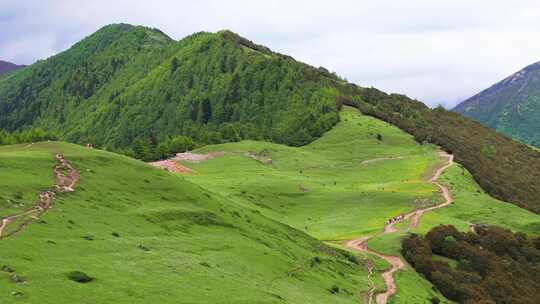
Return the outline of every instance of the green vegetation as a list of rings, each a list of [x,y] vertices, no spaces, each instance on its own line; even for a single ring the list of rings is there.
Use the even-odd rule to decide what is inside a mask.
[[[414,232],[424,233],[441,223],[450,224],[462,231],[467,231],[470,224],[479,224],[496,225],[509,229],[529,234],[538,234],[540,230],[540,216],[511,204],[494,199],[484,192],[474,180],[470,173],[465,170],[461,165],[456,165],[446,170],[441,177],[441,182],[448,186],[452,194],[455,201],[452,205],[441,209],[435,210],[424,215],[420,224]]]
[[[235,200],[247,207],[324,240],[349,239],[355,236],[381,230],[387,219],[415,208],[419,199],[437,200],[436,187],[422,180],[426,173],[437,161],[434,145],[418,145],[411,136],[392,126],[371,117],[360,115],[356,109],[345,108],[341,115],[341,122],[314,143],[298,148],[264,142],[246,141],[204,147],[195,151],[199,153],[214,151],[228,152],[223,156],[199,164],[182,163],[194,170],[197,174],[186,176],[188,180]],[[382,134],[384,141],[377,140],[377,134]],[[272,164],[266,163],[269,158]]]
[[[446,111],[441,108],[431,110],[421,103],[410,99],[405,96],[393,94],[389,95],[372,88],[368,89],[359,89],[350,89],[350,94],[356,94],[360,90],[360,97],[346,98],[340,100],[345,104],[350,104],[356,106],[364,113],[394,124],[414,136],[418,142],[431,142],[454,154],[455,160],[463,165],[474,177],[481,187],[492,196],[501,200],[512,203],[535,212],[540,212],[540,184],[536,182],[540,177],[540,160],[538,152],[528,146],[510,139],[456,113]]]
[[[478,121],[491,128],[525,143],[540,147],[540,126],[537,121],[540,114],[540,63],[535,63],[514,74],[476,95],[469,98],[461,103],[452,110]]]
[[[201,153],[216,151],[227,152],[225,155],[202,163],[181,163],[197,172],[192,175],[186,175],[187,179],[215,192],[221,193],[249,208],[299,229],[322,240],[344,240],[382,230],[386,219],[414,209],[419,201],[427,199],[435,204],[439,199],[436,188],[424,179],[433,166],[437,165],[436,148],[431,145],[420,145],[409,135],[395,127],[376,119],[362,115],[354,108],[344,107],[338,125],[311,144],[297,148],[262,142],[248,141],[203,147],[194,152]],[[398,292],[395,303],[417,303],[435,296],[444,297],[431,289],[431,285],[409,267],[398,275]],[[384,284],[379,274],[389,267],[386,262],[374,256],[368,256],[375,264],[375,273],[373,277],[378,292],[384,290]],[[389,239],[382,239],[382,247],[391,247],[390,252],[400,252],[400,236],[388,235]]]
[[[463,164],[490,195],[535,212],[540,212],[540,184],[536,182],[540,177],[540,159],[537,151],[502,136],[468,119],[442,109],[431,110],[421,103],[400,95],[389,95],[372,88],[363,88],[350,84],[323,68],[315,68],[256,44],[229,31],[194,34],[176,42],[158,30],[122,24],[105,27],[62,53],[0,78],[0,128],[12,131],[30,127],[40,127],[57,135],[61,139],[83,144],[90,143],[98,147],[147,160],[161,158],[175,152],[169,146],[172,137],[183,136],[198,146],[251,139],[300,146],[314,141],[338,122],[338,109],[344,104],[355,106],[365,113],[391,123],[411,134],[420,142],[430,142],[456,154],[456,160]],[[376,137],[383,142],[386,138],[382,135]]]
[[[0,147],[0,168],[3,174],[0,198],[1,216],[12,214],[32,205],[38,193],[52,185],[53,153],[62,151],[83,174],[76,192],[60,196],[52,210],[23,233],[0,241],[0,265],[6,265],[10,272],[0,272],[0,295],[12,301],[54,303],[60,298],[73,303],[83,297],[94,302],[170,302],[180,296],[187,302],[229,300],[236,303],[329,303],[352,303],[369,289],[365,260],[320,242],[349,239],[381,230],[387,219],[428,203],[439,203],[438,188],[424,180],[437,162],[435,144],[452,153],[463,167],[455,165],[441,177],[456,198],[455,204],[426,214],[414,232],[423,234],[441,223],[452,224],[464,232],[470,224],[494,224],[530,235],[538,233],[540,204],[540,159],[537,151],[494,132],[470,120],[440,108],[433,110],[404,96],[357,87],[322,68],[314,68],[227,31],[195,34],[176,42],[158,30],[121,24],[105,27],[63,53],[0,78],[0,129],[0,145],[57,138],[83,144],[89,144],[145,160],[158,159],[198,147],[197,152],[223,151],[227,154],[198,164],[186,164],[196,173],[182,178],[116,154],[59,143],[42,143]],[[397,275],[398,292],[392,300],[399,303],[448,302],[409,267]],[[370,239],[369,248],[389,254],[399,254],[403,233]],[[372,257],[378,273],[388,265]],[[94,279],[86,285],[69,279],[86,277]],[[440,257],[428,260],[434,264],[451,262]],[[380,276],[372,278],[379,292],[382,287]],[[357,107],[367,117],[344,105]],[[533,212],[502,202],[506,200]]]
[[[475,233],[461,233],[451,225],[445,226],[441,225],[430,230],[424,238],[414,234],[403,240],[403,253],[409,263],[427,278],[447,297],[460,303],[536,303],[540,302],[540,296],[537,292],[540,288],[538,267],[540,267],[540,237],[530,238],[522,233],[516,233],[494,226],[486,228],[477,228]],[[432,258],[433,254],[441,255],[457,261],[457,267],[450,265],[447,261]]]
[[[336,102],[337,91],[329,86],[336,77],[254,44],[228,31],[216,33],[197,33],[176,42],[155,29],[119,24],[105,27],[75,45],[67,51],[31,66],[0,81],[0,127],[11,131],[30,126],[38,126],[59,134],[63,139],[83,144],[89,143],[146,159],[162,157],[158,144],[178,135],[188,136],[200,144],[228,142],[249,138],[270,140],[291,145],[303,145],[320,136],[338,121]],[[137,140],[148,146],[151,153],[140,155],[133,144]]]
[[[180,295],[189,302],[219,301],[227,297],[231,302],[294,303],[354,303],[371,288],[367,270],[368,259],[373,262],[375,272],[371,279],[379,293],[385,288],[379,273],[388,268],[387,262],[370,255],[352,254],[342,250],[339,241],[379,231],[388,218],[407,212],[422,204],[440,202],[437,188],[424,180],[438,162],[435,145],[419,145],[412,136],[389,124],[359,113],[355,108],[343,107],[338,125],[307,146],[294,147],[259,141],[245,141],[202,147],[196,153],[220,151],[226,154],[200,163],[182,163],[196,171],[192,175],[179,176],[113,153],[53,142],[0,147],[0,167],[5,174],[1,187],[1,217],[26,209],[33,204],[38,193],[52,185],[53,154],[61,151],[81,173],[81,180],[74,193],[60,195],[41,221],[34,222],[21,234],[0,240],[0,263],[11,271],[0,271],[0,294],[9,303],[23,300],[27,302],[58,303],[58,298],[74,303],[83,297],[95,302],[114,301],[120,303],[155,301],[172,302]],[[454,205],[425,214],[416,230],[421,233],[440,223],[452,223],[464,230],[468,229],[468,222],[501,224],[516,231],[534,234],[540,225],[539,216],[513,205],[495,200],[483,192],[464,168],[455,165],[441,177],[441,182],[449,185],[455,200]],[[398,290],[391,303],[417,303],[437,297],[443,303],[450,303],[410,266],[396,274]],[[399,254],[401,240],[406,234],[391,234],[370,240],[370,248],[388,254]],[[170,140],[182,148],[187,139]],[[87,277],[93,280],[83,284],[74,279]],[[13,274],[26,282],[20,285],[14,281]],[[322,241],[334,240],[326,246]]]
[[[53,134],[47,132],[40,128],[32,128],[22,131],[18,131],[10,133],[0,130],[0,146],[5,145],[12,145],[22,143],[30,143],[49,140],[55,140],[57,137]]]
[[[199,164],[181,163],[195,170],[196,174],[185,176],[191,181],[225,195],[249,208],[260,211],[264,215],[286,223],[318,238],[328,240],[347,239],[381,230],[386,219],[415,208],[419,199],[428,199],[432,203],[440,203],[440,198],[436,188],[423,180],[437,163],[434,146],[428,145],[419,145],[411,137],[395,127],[367,116],[358,115],[356,110],[344,106],[339,124],[312,144],[297,148],[261,142],[248,141],[204,147],[195,151],[199,153],[223,151],[228,154]],[[528,233],[537,233],[540,222],[538,215],[513,205],[493,199],[481,189],[466,169],[457,164],[445,171],[440,181],[449,187],[455,200],[451,206],[429,212],[424,215],[415,231],[422,233],[441,223],[453,223],[465,231],[469,229],[469,223],[484,223],[499,224],[517,231]],[[397,303],[417,303],[423,300],[438,296],[442,304],[448,301],[437,292],[432,291],[430,285],[409,266],[396,275],[398,292],[393,300]],[[400,255],[401,241],[407,234],[403,232],[372,238],[368,244],[371,249],[390,255]],[[383,261],[379,271],[389,267]]]
[[[15,199],[19,202],[0,209],[0,217],[18,212],[33,204],[39,192],[54,184],[52,173],[55,152],[63,152],[82,175],[75,192],[58,195],[53,207],[21,233],[0,240],[0,279],[0,297],[3,303],[107,303],[178,303],[178,299],[188,303],[217,303],[226,299],[232,303],[357,303],[357,294],[367,291],[367,273],[364,262],[350,259],[350,254],[328,246],[299,231],[280,224],[215,193],[188,182],[184,178],[119,155],[69,144],[52,142],[0,147],[0,165],[2,173],[2,204]],[[83,274],[94,279],[84,284],[75,281],[86,278]],[[332,294],[330,290],[334,285],[339,287],[339,293]],[[316,256],[319,262],[311,264]]]

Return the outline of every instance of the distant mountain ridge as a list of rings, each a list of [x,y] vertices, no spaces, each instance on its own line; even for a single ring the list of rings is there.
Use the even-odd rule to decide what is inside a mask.
[[[6,74],[6,73],[20,69],[26,66],[24,65],[19,65],[6,61],[0,60],[0,75]]]
[[[454,111],[471,118],[508,136],[529,144],[540,147],[540,61],[530,65],[457,105],[453,110]]]

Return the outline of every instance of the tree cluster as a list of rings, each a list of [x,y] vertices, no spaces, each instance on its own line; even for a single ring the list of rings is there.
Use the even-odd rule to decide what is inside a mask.
[[[513,233],[502,228],[493,226],[477,229],[476,233],[471,232],[465,233],[459,232],[455,227],[442,225],[434,228],[423,237],[415,234],[410,235],[402,241],[402,252],[407,261],[449,299],[462,303],[516,303],[531,304],[540,303],[540,245],[540,237],[533,238],[521,233]],[[434,257],[436,255],[456,261],[457,265],[451,265],[446,261]]]
[[[45,131],[39,128],[33,128],[28,130],[18,131],[10,133],[0,129],[0,145],[10,145],[24,143],[30,143],[49,140],[55,140],[58,138],[53,134]]]

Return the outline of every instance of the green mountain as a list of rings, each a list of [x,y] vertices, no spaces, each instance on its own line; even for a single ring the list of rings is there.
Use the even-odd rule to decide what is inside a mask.
[[[1,60],[0,61],[0,76],[1,76],[10,72],[13,71],[20,69],[24,67],[24,65],[19,65],[9,62]]]
[[[535,211],[540,211],[540,184],[535,182],[540,176],[540,159],[537,152],[457,114],[440,109],[432,110],[421,103],[400,95],[389,95],[372,88],[363,88],[345,81],[323,68],[315,68],[251,42],[229,31],[195,34],[175,42],[159,30],[138,26],[118,24],[105,27],[62,53],[0,78],[0,128],[9,131],[41,128],[62,140],[105,148],[147,160],[166,157],[170,154],[197,146],[250,139],[263,140],[295,146],[310,143],[332,128],[339,120],[339,110],[343,104],[356,107],[364,113],[394,124],[414,136],[420,142],[432,142],[455,154],[457,160],[467,168],[483,188],[495,197]]]
[[[540,62],[531,65],[495,84],[489,88],[470,98],[457,105],[453,110],[473,119],[508,136],[516,139],[525,143],[540,147]]]
[[[336,78],[325,71],[319,71],[285,56],[273,53],[264,47],[258,46],[228,31],[216,33],[198,33],[176,42],[157,30],[121,24],[105,27],[61,54],[40,62],[0,82],[0,127],[9,130],[38,126],[56,133],[70,141],[114,148],[127,148],[136,139],[163,141],[167,136],[186,135],[201,143],[216,143],[244,138],[263,138],[294,145],[304,144],[319,136],[337,122],[335,99],[337,92],[325,85]]]

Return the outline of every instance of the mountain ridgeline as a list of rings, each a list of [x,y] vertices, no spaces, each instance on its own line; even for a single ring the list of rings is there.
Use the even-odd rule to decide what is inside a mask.
[[[154,144],[165,140],[167,136],[186,135],[202,144],[250,138],[268,139],[292,145],[306,144],[332,127],[338,120],[335,101],[338,92],[325,84],[329,82],[322,72],[256,45],[228,31],[216,33],[198,33],[176,42],[157,30],[121,24],[107,26],[61,54],[40,62],[4,80],[0,85],[0,126],[10,131],[31,126],[38,126],[57,133],[66,140],[110,148],[129,148],[136,139]]]
[[[525,143],[540,147],[540,61],[527,67],[499,82],[489,88],[470,98],[464,101],[455,107],[454,111],[478,121],[500,132]]]
[[[19,65],[9,62],[1,60],[0,61],[0,76],[1,76],[8,73],[22,68],[26,66],[23,65]]]
[[[342,104],[354,106],[363,112],[394,124],[411,134],[420,142],[431,142],[456,155],[456,160],[464,165],[486,191],[497,198],[514,203],[536,212],[540,212],[540,185],[536,181],[540,176],[540,154],[527,146],[509,139],[461,115],[440,109],[431,110],[423,104],[401,95],[389,95],[372,88],[363,88],[347,82],[323,68],[315,68],[256,44],[229,31],[214,33],[197,33],[176,42],[158,30],[139,26],[117,24],[107,26],[62,53],[4,77],[0,81],[0,128],[10,131],[38,128],[54,133],[58,138],[77,143],[87,143],[147,160],[163,157],[179,150],[171,148],[173,142],[184,142],[184,147],[250,139],[266,140],[296,146],[309,143],[334,126],[339,120],[339,110]]]

